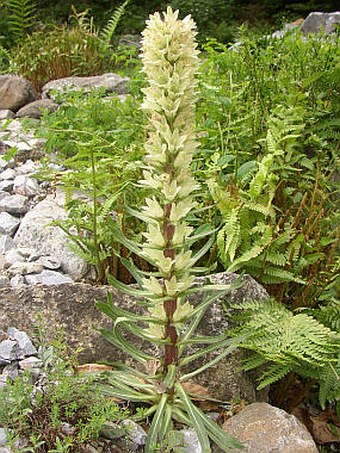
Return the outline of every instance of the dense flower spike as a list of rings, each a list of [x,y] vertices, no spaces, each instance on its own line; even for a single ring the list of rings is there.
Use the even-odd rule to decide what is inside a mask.
[[[173,12],[170,6],[162,17],[158,12],[151,16],[143,35],[143,70],[147,76],[148,86],[144,91],[145,98],[142,106],[149,116],[149,130],[147,142],[145,146],[147,167],[144,172],[144,178],[140,183],[149,187],[152,193],[143,209],[145,215],[149,220],[143,250],[145,258],[156,266],[159,272],[159,277],[144,278],[144,289],[152,292],[154,305],[150,309],[151,315],[163,321],[165,325],[150,325],[147,333],[169,341],[165,346],[164,367],[177,363],[178,357],[177,339],[180,324],[191,315],[192,307],[180,296],[192,285],[193,279],[189,272],[193,264],[191,253],[187,245],[192,229],[186,225],[185,218],[196,205],[193,195],[198,186],[191,175],[190,166],[195,149],[198,145],[195,139],[195,122],[194,107],[197,82],[195,76],[198,66],[198,52],[195,40],[195,24],[189,16],[182,20],[178,20],[178,11]]]

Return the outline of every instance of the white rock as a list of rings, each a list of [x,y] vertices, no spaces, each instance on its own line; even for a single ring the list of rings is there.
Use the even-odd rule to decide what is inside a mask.
[[[51,256],[44,256],[40,258],[39,261],[45,268],[50,269],[57,269],[61,267],[61,260],[55,257]]]
[[[18,344],[24,356],[29,356],[37,354],[37,351],[31,340],[27,334],[27,333],[18,329],[14,327],[10,327],[7,331],[7,334],[10,340],[15,340]]]
[[[7,268],[18,262],[21,262],[25,261],[24,257],[17,249],[13,248],[11,249],[5,253],[4,266],[6,268]]]
[[[26,262],[17,262],[13,264],[8,268],[8,273],[12,276],[18,275],[33,274],[40,274],[43,270],[43,265],[37,262],[30,262],[32,263]]]
[[[8,179],[0,182],[0,191],[4,191],[8,192],[12,191],[14,185],[14,181],[12,179]]]
[[[13,248],[14,248],[14,243],[12,237],[11,237],[8,235],[4,235],[0,237],[0,254],[4,254]]]
[[[39,165],[30,159],[28,160],[16,169],[18,174],[21,175],[33,174],[39,169]]]
[[[87,263],[76,255],[67,245],[68,240],[66,234],[57,226],[49,225],[55,220],[64,220],[68,217],[64,207],[64,195],[58,191],[56,197],[50,195],[44,200],[40,202],[31,210],[25,215],[17,232],[14,238],[14,242],[17,247],[32,247],[39,251],[40,256],[47,255],[52,256],[60,260],[62,271],[67,274],[75,280],[78,280],[85,276],[88,268]]]
[[[20,220],[14,217],[6,212],[0,212],[0,234],[10,235],[14,234],[20,224]]]
[[[196,431],[195,431],[191,429],[184,429],[180,431],[182,433],[183,437],[183,442],[185,446],[184,450],[183,448],[183,453],[203,453],[203,451],[197,435]]]
[[[14,194],[16,195],[9,195],[1,200],[0,201],[0,211],[5,211],[11,214],[18,215],[25,214],[28,210],[28,199],[26,196],[20,195]]]
[[[4,275],[0,275],[0,288],[3,287],[10,286],[10,281],[8,277]]]
[[[133,444],[130,446],[131,451],[135,451],[139,449],[141,447],[145,445],[146,441],[147,435],[144,429],[139,425],[135,422],[127,419],[122,421],[122,425],[126,427],[127,430],[126,433],[127,436]]]
[[[15,117],[15,113],[12,111],[8,109],[1,109],[0,112],[0,119],[10,119]]]
[[[14,179],[16,175],[16,171],[10,168],[5,169],[0,175],[0,180],[7,180]]]
[[[22,174],[23,175],[20,175],[16,176],[14,180],[13,191],[17,194],[25,196],[31,196],[36,195],[39,191],[39,186],[38,182],[34,179]]]
[[[38,274],[34,274],[26,275],[25,278],[26,283],[30,285],[42,284],[45,285],[57,285],[69,283],[73,283],[73,280],[68,276],[62,274],[58,272],[50,270],[44,270]]]
[[[18,274],[11,278],[10,282],[10,286],[13,287],[18,287],[26,285],[25,278],[21,275]]]

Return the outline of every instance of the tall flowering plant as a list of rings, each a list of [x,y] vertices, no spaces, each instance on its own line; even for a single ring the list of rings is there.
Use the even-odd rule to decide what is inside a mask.
[[[146,155],[145,160],[144,179],[139,183],[150,188],[150,197],[145,200],[145,205],[140,211],[128,210],[146,223],[145,243],[138,244],[123,237],[118,228],[115,232],[119,240],[133,252],[147,260],[156,270],[150,273],[145,273],[135,267],[132,262],[122,259],[126,266],[134,276],[140,288],[135,290],[113,279],[109,280],[115,287],[128,293],[145,299],[147,308],[146,315],[137,315],[124,310],[115,305],[110,297],[106,303],[100,302],[96,305],[115,321],[113,331],[103,330],[103,335],[116,346],[129,353],[134,359],[147,365],[155,362],[155,358],[138,348],[124,337],[123,329],[142,339],[158,345],[162,352],[153,373],[149,374],[121,365],[107,376],[108,384],[102,387],[107,394],[132,401],[149,403],[149,407],[143,414],[144,418],[153,416],[147,439],[146,452],[153,452],[163,446],[169,432],[174,429],[174,421],[190,425],[196,430],[203,452],[210,452],[209,437],[225,451],[241,446],[237,440],[227,435],[192,402],[183,385],[186,381],[224,357],[236,347],[234,341],[223,337],[195,337],[195,330],[209,305],[224,292],[231,291],[229,286],[207,286],[198,288],[208,294],[198,306],[192,306],[187,299],[188,294],[198,290],[192,286],[196,262],[209,250],[212,240],[208,240],[203,248],[194,255],[190,249],[191,245],[205,234],[196,234],[186,221],[187,216],[196,207],[195,194],[197,185],[191,174],[190,166],[196,146],[194,108],[197,85],[195,74],[198,68],[198,52],[195,40],[195,24],[189,16],[182,20],[178,20],[178,11],[173,12],[170,6],[162,17],[158,12],[151,16],[143,33],[143,46],[142,50],[143,68],[148,84],[144,91],[145,97],[143,105],[149,119],[148,137],[145,146]],[[181,373],[182,367],[216,349],[221,349],[220,355],[194,371],[185,374]],[[193,354],[185,356],[185,346],[195,343],[208,345]]]

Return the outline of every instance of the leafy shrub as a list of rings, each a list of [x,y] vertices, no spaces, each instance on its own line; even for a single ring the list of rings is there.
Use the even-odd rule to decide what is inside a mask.
[[[71,93],[63,96],[63,104],[55,113],[47,115],[43,118],[38,135],[47,138],[46,148],[48,152],[56,153],[56,162],[66,167],[66,171],[57,171],[54,176],[48,171],[48,177],[65,190],[67,206],[69,210],[69,219],[59,224],[69,235],[72,240],[74,250],[96,268],[98,281],[106,282],[106,272],[128,282],[124,269],[119,263],[115,254],[125,253],[117,242],[112,228],[113,224],[118,226],[131,237],[138,234],[139,227],[135,220],[125,214],[124,205],[138,205],[144,197],[144,191],[139,188],[136,192],[135,183],[141,175],[141,167],[144,118],[142,112],[138,110],[139,102],[129,95],[123,103],[118,97],[105,98],[102,91],[93,91],[87,95],[83,93]]]

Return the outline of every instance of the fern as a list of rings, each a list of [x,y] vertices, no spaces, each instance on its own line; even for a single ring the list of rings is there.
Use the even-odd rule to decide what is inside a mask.
[[[242,340],[241,347],[253,351],[255,354],[245,360],[244,369],[249,370],[266,363],[266,371],[262,374],[259,389],[275,382],[283,377],[291,371],[295,371],[302,375],[307,375],[317,380],[320,384],[320,402],[324,405],[329,396],[327,390],[332,390],[332,396],[334,400],[339,387],[339,363],[338,354],[340,343],[339,335],[312,317],[304,313],[293,314],[281,304],[277,303],[273,300],[265,301],[250,301],[238,304],[232,307],[243,311],[238,316],[240,326],[231,333],[235,336],[245,335],[246,340]]]
[[[115,32],[119,22],[124,13],[126,8],[130,2],[132,0],[126,0],[123,4],[118,7],[113,13],[105,27],[100,32],[99,36],[103,44],[103,50],[106,51],[109,47],[113,36]]]
[[[11,33],[15,41],[18,41],[24,38],[28,31],[31,29],[35,22],[36,16],[36,5],[34,1],[30,0],[6,0],[5,4],[9,15],[9,19],[8,21]]]

